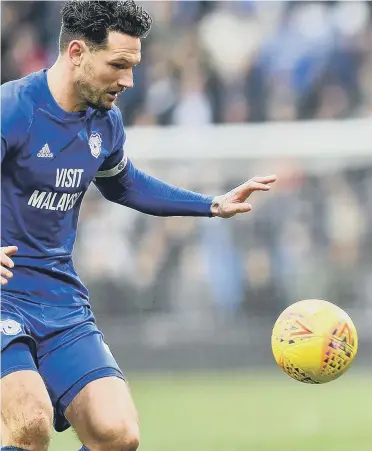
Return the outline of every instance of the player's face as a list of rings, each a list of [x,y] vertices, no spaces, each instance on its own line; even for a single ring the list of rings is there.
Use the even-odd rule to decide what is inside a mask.
[[[79,93],[79,96],[86,105],[99,109],[108,110],[112,108],[118,96],[128,88],[133,87],[133,67],[140,63],[141,56],[141,42],[139,38],[116,32],[110,32],[106,48],[102,50],[91,51],[87,48],[84,54],[78,73],[76,74],[75,83]]]

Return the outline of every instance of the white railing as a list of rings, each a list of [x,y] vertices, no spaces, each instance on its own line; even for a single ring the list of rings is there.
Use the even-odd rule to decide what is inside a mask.
[[[172,159],[219,159],[224,158],[235,159],[248,158],[259,159],[287,157],[300,157],[312,160],[314,159],[335,157],[336,159],[359,160],[372,159],[372,118],[350,120],[268,123],[191,127],[133,127],[127,129],[126,152],[133,158],[155,160]]]

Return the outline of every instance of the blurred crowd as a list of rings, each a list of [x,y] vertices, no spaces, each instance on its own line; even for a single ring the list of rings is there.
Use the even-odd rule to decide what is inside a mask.
[[[299,160],[287,165],[286,175],[281,175],[279,185],[267,196],[260,196],[251,217],[239,217],[231,221],[191,218],[153,218],[105,201],[95,189],[89,190],[83,204],[75,255],[76,267],[89,288],[92,303],[97,314],[116,314],[171,313],[189,321],[221,314],[235,316],[277,315],[287,305],[301,298],[327,298],[342,306],[372,304],[372,166],[341,170],[332,174],[309,173]],[[135,86],[119,99],[126,125],[192,125],[310,119],[336,119],[371,116],[372,109],[372,2],[325,2],[281,2],[153,1],[142,3],[154,17],[153,30],[144,43],[142,63],[135,69]],[[51,65],[57,56],[61,1],[2,2],[2,83]],[[241,183],[237,168],[250,163],[228,160],[228,154],[226,160],[210,161],[203,167],[200,163],[146,162],[139,167],[172,183],[207,193],[222,193]],[[190,170],[197,164],[198,171]]]
[[[201,218],[154,218],[104,201],[96,189],[90,191],[84,202],[75,257],[77,268],[88,285],[95,310],[100,313],[124,313],[128,314],[169,313],[188,321],[210,318],[216,315],[239,317],[275,316],[290,303],[306,298],[325,298],[345,307],[365,308],[372,303],[371,277],[372,269],[372,166],[318,174],[309,173],[300,161],[288,161],[276,187],[268,194],[257,194],[253,200],[254,212],[229,220]],[[172,182],[182,180],[182,185],[204,192],[224,192],[239,184],[242,180],[224,174],[239,173],[238,166],[244,165],[254,171],[250,161],[209,162],[203,169],[204,173],[203,183],[195,175],[191,162],[187,172],[183,165],[168,161],[161,164],[140,164],[149,172],[155,173]]]
[[[119,103],[126,124],[189,124],[253,122],[279,120],[342,118],[354,116],[369,116],[372,112],[372,3],[364,1],[300,1],[152,1],[140,2],[154,16],[154,25],[151,33],[144,43],[142,63],[135,70],[135,87],[120,98]],[[53,1],[2,1],[2,82],[23,76],[31,72],[51,65],[57,56],[57,48],[61,2]]]

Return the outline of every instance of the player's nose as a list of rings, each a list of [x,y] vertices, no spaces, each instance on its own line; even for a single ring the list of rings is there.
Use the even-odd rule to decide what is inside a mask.
[[[118,85],[121,89],[125,89],[132,88],[134,85],[133,75],[132,71],[128,71],[128,72],[123,73],[120,77],[118,81]]]

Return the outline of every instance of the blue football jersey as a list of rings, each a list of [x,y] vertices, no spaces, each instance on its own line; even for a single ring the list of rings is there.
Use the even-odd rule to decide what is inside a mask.
[[[121,114],[117,107],[105,112],[89,108],[85,111],[73,113],[62,110],[54,100],[47,83],[46,69],[18,80],[1,85],[1,134],[2,138],[1,227],[2,246],[15,245],[20,249],[13,259],[15,264],[14,275],[2,289],[3,294],[34,302],[58,306],[88,304],[88,292],[73,268],[72,255],[76,234],[79,210],[84,196],[90,184],[97,175],[116,175],[125,165],[124,146],[125,138]]]

